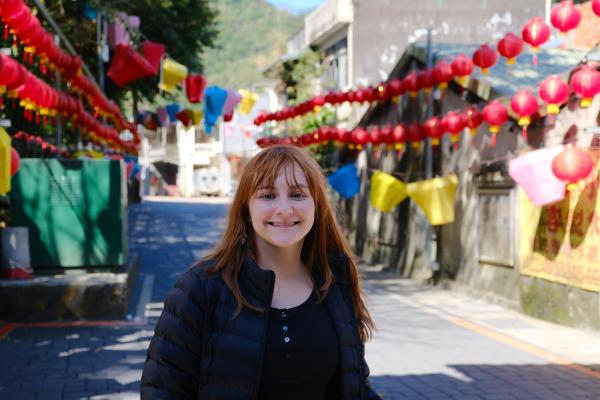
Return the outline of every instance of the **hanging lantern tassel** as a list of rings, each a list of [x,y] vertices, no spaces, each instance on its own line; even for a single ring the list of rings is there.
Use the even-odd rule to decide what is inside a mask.
[[[399,159],[400,158],[403,156],[404,150],[405,145],[402,143],[398,143],[395,145],[396,155]]]
[[[379,160],[381,155],[380,146],[378,145],[374,145],[373,150],[375,160],[377,161]]]
[[[497,139],[497,135],[499,131],[499,126],[490,126],[491,139],[491,143],[492,147],[496,147]]]
[[[4,35],[3,33],[4,40],[8,40],[9,36],[9,28],[7,24],[4,24]]]
[[[460,135],[459,134],[457,135],[451,135],[451,141],[453,144],[454,150],[458,150],[459,143],[460,139]]]
[[[518,123],[519,126],[522,126],[522,137],[526,143],[528,139],[527,128],[531,121],[529,116],[523,116],[519,118]]]

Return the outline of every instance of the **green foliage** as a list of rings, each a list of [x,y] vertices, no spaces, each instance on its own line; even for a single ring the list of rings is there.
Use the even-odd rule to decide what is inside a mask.
[[[206,66],[206,76],[209,83],[231,88],[250,87],[255,83],[266,80],[262,75],[263,71],[283,54],[288,39],[303,23],[303,16],[294,16],[285,11],[276,8],[263,0],[212,0],[211,5],[218,11],[219,15],[217,19],[220,32],[214,48],[206,51],[202,57]]]
[[[208,0],[91,0],[90,5],[112,18],[116,12],[122,11],[130,15],[140,16],[140,34],[131,35],[135,44],[141,45],[145,39],[164,44],[169,55],[177,61],[187,66],[190,71],[203,72],[202,59],[198,56],[208,47],[213,46],[217,34],[216,19],[217,13],[209,4]],[[51,14],[98,80],[98,60],[96,42],[96,21],[83,19],[84,1],[53,0],[44,2]],[[128,96],[128,91],[135,94],[131,97],[153,101],[158,92],[158,77],[141,79],[120,89],[109,78],[105,78],[105,89],[108,96],[122,103]],[[104,64],[104,73],[108,70],[109,64]]]
[[[209,4],[208,0],[96,0],[96,5],[109,15],[113,15],[116,11],[123,11],[130,15],[138,15],[141,20],[140,31],[143,35],[137,39],[141,42],[146,39],[164,44],[168,54],[178,62],[187,66],[190,72],[203,72],[203,64],[199,55],[209,47],[213,46],[217,33],[216,19],[217,13]],[[157,85],[159,77],[143,79],[128,85],[135,99],[138,93],[148,101],[152,101],[158,92]],[[116,94],[121,99],[124,93],[107,79],[107,92]]]
[[[284,84],[289,103],[294,104],[300,103],[313,97],[314,95],[313,83],[316,78],[320,77],[323,71],[320,65],[320,60],[318,52],[313,49],[308,49],[298,58],[284,62],[280,75],[280,81]]]

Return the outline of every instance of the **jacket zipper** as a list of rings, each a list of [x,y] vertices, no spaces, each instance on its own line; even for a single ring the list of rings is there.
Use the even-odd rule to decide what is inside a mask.
[[[270,308],[274,289],[275,277],[274,272],[270,277],[269,289],[267,301],[265,308],[263,319],[263,333],[260,346],[260,351],[258,369],[255,383],[254,388],[254,393],[252,398],[255,400],[258,399],[262,374],[262,369],[264,358],[268,321],[270,316]]]

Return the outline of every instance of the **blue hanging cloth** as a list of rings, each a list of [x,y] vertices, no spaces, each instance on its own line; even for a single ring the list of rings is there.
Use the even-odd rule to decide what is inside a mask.
[[[85,5],[84,3],[84,8],[83,13],[85,18],[89,20],[95,20],[97,17],[97,10],[95,9],[90,5],[86,3]]]
[[[212,132],[212,128],[221,114],[227,97],[227,91],[217,86],[210,86],[205,91],[204,114],[204,121],[206,133],[209,134]]]
[[[337,170],[332,174],[327,177],[329,183],[335,191],[339,193],[343,198],[348,199],[359,193],[360,189],[360,183],[356,166],[353,164],[347,164]]]
[[[168,105],[165,107],[169,118],[169,123],[174,123],[176,120],[176,113],[180,111],[181,109],[180,105],[175,103],[173,103]]]

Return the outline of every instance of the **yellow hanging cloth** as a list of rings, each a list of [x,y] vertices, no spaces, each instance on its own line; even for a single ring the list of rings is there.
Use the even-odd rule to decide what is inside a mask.
[[[0,127],[0,194],[4,194],[10,191],[11,185],[11,177],[10,173],[11,167],[11,138],[4,129]]]
[[[202,110],[190,110],[192,113],[192,119],[193,125],[198,125],[200,124],[202,120],[204,115]]]
[[[167,92],[172,93],[175,91],[177,85],[183,81],[187,77],[188,73],[187,67],[177,62],[173,58],[167,57],[163,59],[161,65],[160,76],[160,80],[158,85],[159,89]]]
[[[450,223],[454,221],[454,198],[456,189],[458,185],[458,178],[454,173],[445,177],[410,183],[406,185],[408,196],[418,204],[423,210],[431,225],[440,225]]]
[[[373,174],[371,178],[371,184],[370,201],[373,207],[384,212],[389,212],[407,197],[406,184],[400,181],[393,176],[383,172],[378,171]]]
[[[254,105],[259,98],[258,94],[257,94],[245,89],[241,89],[237,91],[241,96],[240,107],[240,111],[243,115],[247,115],[251,112]]]

